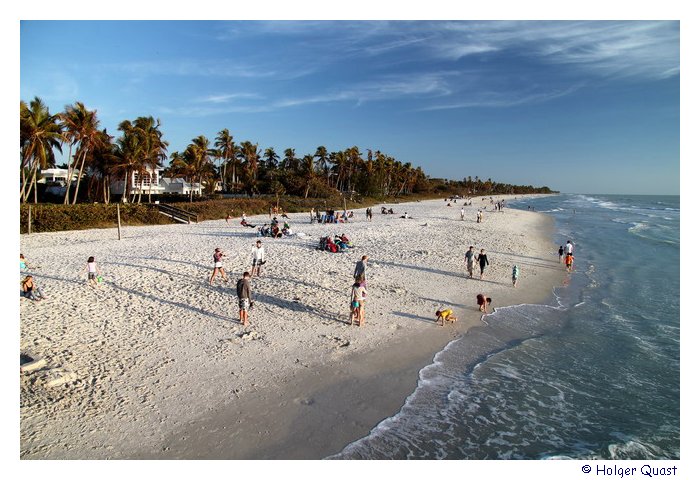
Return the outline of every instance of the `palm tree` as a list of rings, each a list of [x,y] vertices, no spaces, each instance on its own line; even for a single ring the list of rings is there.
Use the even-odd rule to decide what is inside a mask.
[[[308,194],[316,175],[314,168],[314,156],[306,154],[303,158],[301,164],[301,172],[306,184],[304,195],[304,198],[308,198]]]
[[[335,175],[337,175],[335,186],[336,189],[341,189],[339,188],[345,177],[348,164],[346,153],[341,151],[331,153],[331,161],[333,165],[332,170]]]
[[[68,185],[63,203],[67,204],[72,177],[72,173],[77,166],[78,159],[80,159],[80,167],[73,199],[72,204],[76,203],[86,159],[91,153],[94,150],[101,147],[100,142],[104,139],[99,129],[99,121],[96,115],[96,111],[87,111],[84,106],[76,101],[77,110],[73,117],[79,121],[75,126],[77,128],[73,133],[78,140],[80,144],[76,152],[76,158],[72,165],[69,165]]]
[[[205,136],[201,135],[192,139],[192,143],[188,145],[184,153],[184,159],[189,166],[188,170],[197,183],[202,186],[205,180],[211,183],[215,169],[210,157],[216,154],[216,151],[209,148],[209,141]],[[193,190],[191,187],[190,192],[190,202],[192,202]]]
[[[151,193],[153,181],[157,176],[155,173],[155,169],[160,166],[167,157],[166,151],[167,151],[168,142],[164,141],[160,129],[160,121],[150,117],[138,117],[133,123],[142,146],[140,151],[141,155],[140,164],[140,173],[149,175],[149,204],[151,200]],[[141,192],[139,192],[139,203],[140,201]]]
[[[100,138],[96,144],[96,148],[92,150],[87,160],[87,164],[90,166],[88,170],[89,181],[88,186],[88,197],[93,201],[99,200],[109,204],[110,196],[109,188],[110,184],[110,173],[115,163],[114,146],[112,143],[112,138],[104,129],[99,134]]]
[[[222,187],[224,191],[227,191],[227,179],[226,170],[227,164],[232,163],[233,173],[232,184],[236,183],[236,167],[235,163],[237,148],[232,135],[230,134],[228,129],[223,129],[218,134],[215,140],[215,146],[218,150],[218,156],[223,159],[223,171],[221,174],[223,186]]]
[[[258,143],[254,144],[249,141],[245,141],[241,143],[240,150],[240,155],[244,162],[244,172],[246,177],[247,189],[250,194],[257,191],[257,176],[258,164],[260,157],[260,152],[258,148]]]
[[[284,156],[280,166],[283,170],[287,170],[291,173],[296,173],[299,168],[299,161],[295,155],[295,149],[291,148],[287,148],[284,152]]]
[[[55,159],[53,149],[58,149],[61,153],[62,128],[59,122],[59,115],[50,115],[48,107],[36,96],[28,106],[24,101],[20,101],[20,136],[22,187],[20,194],[21,201],[25,204],[33,185],[34,191],[34,202],[37,203],[37,194],[36,179],[38,170],[55,164]],[[31,173],[31,180],[28,181],[26,169],[28,168]]]
[[[263,157],[265,160],[265,165],[266,169],[271,171],[278,168],[279,155],[275,151],[273,147],[269,147],[264,151]]]
[[[83,125],[87,116],[87,111],[84,105],[80,102],[76,102],[75,105],[67,105],[63,113],[59,114],[64,131],[63,130],[64,142],[69,143],[69,149],[67,169],[66,190],[64,198],[64,204],[68,204],[70,196],[70,188],[73,176],[73,165],[77,163],[77,158],[72,159],[72,150],[74,145],[79,143],[82,136]]]
[[[325,146],[318,146],[316,152],[313,157],[317,158],[316,165],[317,171],[326,178],[327,183],[330,177],[329,175],[330,171],[329,166],[329,158],[327,150]]]
[[[132,172],[138,170],[142,156],[141,151],[143,147],[140,142],[136,129],[129,120],[124,120],[118,125],[118,130],[122,132],[122,136],[117,139],[114,153],[115,157],[115,162],[112,170],[115,174],[123,172],[124,176],[124,187],[122,195],[122,202],[126,201],[131,181]]]

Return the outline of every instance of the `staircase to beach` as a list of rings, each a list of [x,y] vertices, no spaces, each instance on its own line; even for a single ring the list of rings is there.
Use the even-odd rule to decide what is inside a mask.
[[[171,205],[165,204],[158,204],[157,207],[160,213],[169,217],[176,221],[189,224],[193,222],[198,223],[198,215],[180,208]]]

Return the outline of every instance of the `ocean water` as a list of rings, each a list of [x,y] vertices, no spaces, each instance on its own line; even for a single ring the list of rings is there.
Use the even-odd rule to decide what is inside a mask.
[[[350,444],[329,459],[678,459],[680,455],[680,249],[680,200],[678,196],[562,195],[508,205],[522,210],[530,206],[555,217],[555,243],[563,246],[568,238],[574,242],[574,272],[568,275],[564,286],[555,289],[550,303],[499,308],[484,319],[488,323],[449,343],[421,373],[416,389],[406,400],[400,412],[377,425],[368,436]]]

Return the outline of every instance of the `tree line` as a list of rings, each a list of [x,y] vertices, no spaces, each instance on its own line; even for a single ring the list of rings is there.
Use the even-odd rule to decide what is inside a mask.
[[[341,193],[366,197],[392,197],[415,194],[458,194],[469,195],[511,193],[551,193],[548,187],[517,186],[469,177],[459,181],[428,178],[419,166],[401,162],[379,150],[362,151],[356,146],[332,152],[320,145],[315,152],[298,156],[294,148],[287,148],[280,156],[273,147],[263,148],[248,140],[237,143],[227,128],[218,132],[213,142],[203,135],[195,137],[182,152],[174,151],[168,156],[168,142],[164,140],[160,120],[149,116],[119,123],[117,139],[101,128],[96,111],[87,109],[81,101],[66,106],[62,112],[52,115],[43,101],[36,97],[28,103],[20,100],[20,202],[38,201],[37,174],[42,170],[56,166],[55,151],[63,153],[63,147],[68,147],[68,178],[79,178],[74,189],[66,188],[64,204],[79,202],[79,190],[84,189],[82,197],[92,202],[110,203],[110,186],[114,180],[123,180],[122,201],[141,202],[141,195],[129,194],[133,172],[139,177],[150,175],[155,167],[165,167],[164,176],[178,177],[203,186],[205,195],[214,193],[218,184],[224,193],[264,194],[327,198]],[[194,194],[190,189],[190,201]]]

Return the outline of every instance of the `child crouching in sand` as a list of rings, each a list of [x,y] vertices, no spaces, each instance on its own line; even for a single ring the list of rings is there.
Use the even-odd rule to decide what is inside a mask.
[[[453,315],[453,311],[451,309],[447,309],[441,310],[440,309],[435,312],[436,316],[436,322],[441,321],[440,325],[444,327],[445,321],[454,322],[458,319]]]
[[[478,294],[477,297],[477,303],[479,306],[479,310],[485,313],[487,313],[487,305],[489,305],[492,303],[492,299],[490,297],[486,297],[482,294]]]

